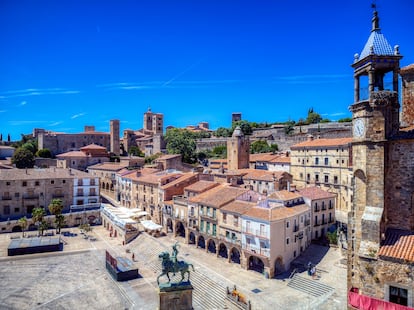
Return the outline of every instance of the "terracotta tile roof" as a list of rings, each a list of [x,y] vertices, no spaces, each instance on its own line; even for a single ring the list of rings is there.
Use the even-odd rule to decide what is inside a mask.
[[[81,151],[68,151],[70,152],[62,153],[55,156],[58,158],[73,158],[84,157],[88,157],[88,155]]]
[[[239,214],[243,214],[256,205],[254,202],[250,202],[238,200],[235,200],[225,205],[220,209],[222,212]]]
[[[308,187],[301,189],[298,190],[301,195],[306,198],[308,198],[312,200],[320,199],[335,198],[337,194],[328,192],[316,186],[310,186],[312,187]]]
[[[309,211],[309,207],[305,204],[293,206],[292,207],[278,206],[272,208],[268,208],[260,207],[256,206],[248,210],[244,214],[244,216],[255,219],[270,221],[277,221],[283,219],[292,217]]]
[[[212,207],[219,208],[235,199],[235,198],[243,193],[249,190],[230,186],[229,184],[223,184],[213,188],[190,199],[191,202],[195,202],[200,204],[207,205]]]
[[[255,180],[266,181],[270,182],[274,181],[274,177],[277,180],[283,177],[286,173],[287,172],[279,171],[274,171],[255,169],[238,169],[235,174],[239,174],[243,176],[243,179],[250,180]]]
[[[82,150],[105,150],[106,152],[106,147],[100,146],[96,144],[92,143],[93,144],[90,144],[79,149]]]
[[[158,158],[157,160],[166,160],[175,158],[180,157],[182,156],[179,154],[170,154],[168,155],[164,155]]]
[[[190,198],[189,197],[189,202],[196,203],[198,203],[203,200],[212,195],[213,195],[225,187],[227,187],[230,185],[226,183],[222,183],[217,186],[212,188],[197,195]]]
[[[291,157],[285,156],[280,156],[276,158],[269,161],[271,163],[277,163],[290,164],[291,160]]]
[[[291,145],[291,149],[306,147],[327,147],[344,146],[350,144],[353,140],[353,138],[335,138],[331,139],[316,139],[299,143],[292,146]]]
[[[137,181],[142,176],[152,174],[160,171],[159,169],[149,168],[143,168],[139,170],[132,170],[131,173],[126,176],[125,176],[133,181]]]
[[[414,72],[414,64],[410,64],[410,65],[404,67],[400,69],[400,73],[405,74],[405,73]]]
[[[219,183],[210,181],[206,181],[202,180],[186,187],[185,186],[185,190],[197,193],[200,193],[210,189],[219,185]]]
[[[271,153],[259,153],[255,154],[250,154],[249,162],[265,161],[269,161],[279,156],[280,155],[278,155]]]
[[[0,180],[20,180],[47,179],[54,178],[58,179],[89,178],[96,178],[88,173],[74,169],[54,168],[36,168],[20,169],[14,168],[12,169],[0,169]]]
[[[191,179],[192,178],[197,175],[197,173],[189,172],[191,173],[186,173],[180,176],[176,179],[166,184],[161,187],[163,189],[167,189],[171,187],[176,186],[176,185]]]
[[[122,169],[127,167],[129,165],[119,163],[109,162],[104,162],[106,163],[101,163],[94,165],[88,167],[88,170],[97,170],[114,171],[118,171]]]
[[[283,201],[295,199],[303,197],[302,196],[299,192],[295,191],[282,190],[280,191],[276,191],[270,194],[268,197],[270,199],[282,200]]]
[[[178,177],[182,175],[183,174],[174,173],[170,174],[166,174],[163,172],[159,173],[155,173],[144,175],[141,176],[136,179],[139,182],[144,183],[157,184],[161,183],[162,184],[166,179]]]
[[[384,243],[380,248],[378,252],[378,256],[387,257],[396,259],[400,260],[404,262],[414,262],[414,231],[407,231],[396,229],[388,229],[386,232],[386,239]]]

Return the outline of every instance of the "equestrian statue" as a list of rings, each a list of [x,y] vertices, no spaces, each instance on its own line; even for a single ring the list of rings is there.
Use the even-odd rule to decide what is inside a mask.
[[[190,265],[195,272],[193,265],[184,261],[178,261],[177,258],[178,251],[177,247],[178,245],[178,241],[172,246],[173,250],[171,255],[166,251],[159,254],[159,258],[162,259],[162,272],[157,278],[157,282],[159,286],[159,281],[160,277],[166,275],[168,279],[168,283],[172,282],[168,273],[173,273],[174,277],[177,272],[181,272],[181,280],[177,283],[179,284],[183,282],[185,274],[188,273],[187,281],[190,282]]]

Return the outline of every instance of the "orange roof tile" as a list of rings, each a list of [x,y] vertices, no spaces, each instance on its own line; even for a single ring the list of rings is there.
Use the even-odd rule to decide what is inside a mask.
[[[300,198],[303,196],[298,192],[294,191],[282,190],[280,191],[276,191],[272,193],[267,197],[270,199],[275,199],[284,201],[289,200]]]
[[[414,72],[414,64],[410,64],[410,65],[404,67],[400,69],[400,73],[404,74],[405,73]]]
[[[283,171],[274,171],[255,169],[238,169],[235,173],[243,175],[243,179],[258,180],[264,181],[268,181],[272,182],[275,178],[277,180],[283,177],[287,173]]]
[[[219,185],[219,183],[210,181],[206,181],[202,180],[186,187],[185,186],[185,190],[197,193],[200,193],[210,189]]]
[[[257,204],[250,202],[239,200],[235,200],[223,206],[220,210],[223,212],[234,213],[239,214],[243,214]]]
[[[89,169],[96,170],[101,170],[114,171],[118,171],[128,166],[129,165],[119,163],[109,162],[104,162],[106,163],[101,163],[94,165],[88,167],[88,171]]]
[[[244,215],[251,218],[270,221],[275,221],[283,219],[292,217],[296,215],[309,211],[309,207],[306,204],[296,205],[297,206],[287,207],[281,205],[271,208],[267,208],[256,206],[246,211]]]
[[[90,150],[88,149],[97,150],[105,150],[106,152],[106,147],[100,146],[96,144],[92,143],[93,144],[90,144],[86,146],[80,148],[80,150]]]
[[[197,175],[197,173],[190,172],[182,175],[176,179],[166,184],[161,187],[163,189],[167,189],[183,182],[185,182],[190,179]]]
[[[225,204],[230,202],[243,193],[249,190],[230,186],[229,184],[223,184],[222,186],[218,186],[207,191],[197,196],[191,198],[190,201],[196,202],[200,204],[206,205],[217,208],[221,208]]]
[[[284,156],[280,156],[276,158],[269,161],[269,162],[274,163],[279,163],[290,164],[291,160],[291,157]]]
[[[335,138],[331,139],[316,139],[299,143],[292,146],[291,145],[291,149],[305,147],[327,147],[342,146],[350,144],[353,140],[353,138]]]
[[[379,256],[392,258],[407,262],[407,261],[413,263],[414,261],[414,231],[407,231],[396,229],[388,229],[386,232],[386,239],[384,243],[380,248],[378,252]]]
[[[79,157],[89,157],[84,152],[80,151],[68,151],[70,152],[63,153],[56,155],[57,158],[61,158],[74,157],[72,158]]]
[[[308,187],[301,189],[298,190],[301,195],[306,198],[308,198],[312,200],[320,199],[335,198],[337,194],[328,192],[316,186],[310,186],[312,187]]]

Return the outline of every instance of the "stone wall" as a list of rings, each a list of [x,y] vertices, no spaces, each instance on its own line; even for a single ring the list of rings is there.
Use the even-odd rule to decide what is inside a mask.
[[[388,227],[410,230],[414,230],[414,145],[414,140],[400,140],[390,143],[388,153],[388,159],[386,163],[385,180],[385,205],[388,206],[385,211],[385,214]]]

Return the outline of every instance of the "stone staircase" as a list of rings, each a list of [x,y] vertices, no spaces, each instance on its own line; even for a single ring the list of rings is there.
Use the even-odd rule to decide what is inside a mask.
[[[191,269],[191,274],[190,279],[194,288],[193,293],[193,303],[194,309],[206,309],[210,310],[215,309],[241,309],[235,304],[229,305],[225,303],[226,295],[226,287],[233,287],[234,284],[229,282],[227,283],[224,281],[220,283],[211,279],[207,274],[207,272],[203,272],[203,268],[194,263],[195,272]],[[171,250],[157,240],[145,234],[141,234],[137,239],[132,242],[132,246],[134,250],[136,260],[145,262],[145,267],[153,271],[158,276],[161,272],[161,262],[158,257],[159,253]],[[170,273],[171,281],[181,280],[181,275],[177,273],[174,277]],[[179,255],[178,259],[187,261],[189,263],[193,263],[190,259],[187,259]],[[165,276],[160,278],[160,282],[164,282],[167,280]],[[152,284],[157,287],[156,277]]]
[[[292,288],[308,294],[314,297],[318,298],[323,296],[327,298],[334,292],[334,288],[325,284],[319,282],[310,278],[306,278],[299,275],[300,274],[295,274],[289,282],[288,286]]]

